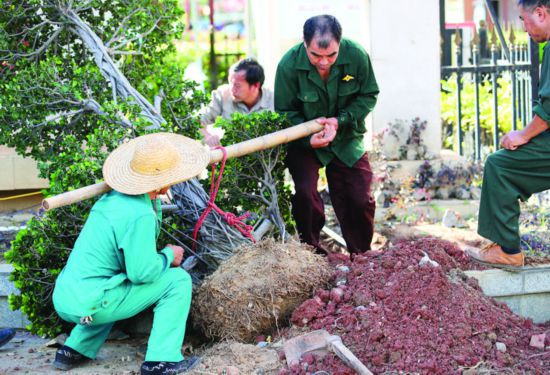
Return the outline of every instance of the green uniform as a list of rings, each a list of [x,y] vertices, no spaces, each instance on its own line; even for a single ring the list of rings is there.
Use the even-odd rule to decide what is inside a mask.
[[[157,252],[156,240],[160,232],[161,215],[159,199],[153,203],[147,194],[132,196],[113,191],[104,196],[94,205],[65,266],[56,281],[53,297],[55,309],[63,319],[77,324],[64,344],[91,358],[95,358],[115,321],[128,318],[155,304],[153,324],[146,357],[146,361],[169,361],[176,362],[182,360],[181,347],[184,338],[186,321],[190,306],[192,289],[190,276],[181,268],[169,268],[174,256],[170,247]]]
[[[313,246],[321,253],[326,252],[320,243],[320,233],[325,223],[324,205],[317,189],[320,168],[326,165],[326,174],[332,204],[341,227],[348,251],[352,253],[360,253],[369,250],[373,234],[375,203],[370,193],[372,178],[372,172],[365,149],[364,138],[366,131],[365,118],[374,109],[379,91],[369,56],[360,45],[343,38],[339,44],[339,52],[325,81],[308,58],[306,47],[301,43],[290,49],[279,62],[275,80],[275,111],[286,115],[294,125],[321,117],[338,119],[338,127],[335,138],[325,147],[312,149],[309,137],[296,141],[288,147],[286,163],[294,182],[295,193],[292,197],[292,211],[301,240]]]
[[[328,147],[320,148],[315,150],[318,159],[324,165],[328,165],[335,156],[350,168],[365,154],[364,138],[366,116],[374,109],[379,91],[370,60],[368,55],[361,46],[347,39],[341,39],[338,57],[331,69],[330,74],[326,82],[322,80],[315,67],[310,63],[303,43],[298,44],[287,52],[278,65],[275,84],[275,107],[277,112],[286,114],[293,124],[297,124],[321,117],[337,117],[339,127],[335,138]],[[311,148],[308,137],[298,141],[303,147]]]
[[[525,201],[534,193],[550,189],[550,131],[547,130],[532,139],[526,144],[513,151],[502,149],[488,156],[485,164],[478,222],[478,234],[502,246],[513,249],[519,249],[520,243],[518,218],[520,214],[519,200]],[[539,96],[533,111],[537,115],[550,125],[550,42],[545,46],[541,72],[541,78],[539,86]]]

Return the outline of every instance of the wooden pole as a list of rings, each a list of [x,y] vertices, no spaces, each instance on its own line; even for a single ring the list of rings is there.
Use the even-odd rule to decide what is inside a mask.
[[[318,132],[322,130],[324,126],[320,124],[315,120],[310,121],[255,138],[232,145],[225,147],[227,154],[227,158],[233,158],[272,148],[282,144],[288,143],[294,140],[299,139]],[[211,155],[210,164],[217,163],[223,159],[223,151],[219,150],[212,150]]]
[[[227,157],[232,158],[243,156],[258,151],[264,150],[305,137],[323,130],[324,126],[319,124],[315,119],[307,122],[256,138],[232,145],[226,147]],[[110,191],[111,187],[104,182],[102,182],[77,189],[44,199],[41,206],[46,210],[49,210],[79,202]],[[213,164],[222,160],[224,153],[220,150],[212,150],[209,164]]]

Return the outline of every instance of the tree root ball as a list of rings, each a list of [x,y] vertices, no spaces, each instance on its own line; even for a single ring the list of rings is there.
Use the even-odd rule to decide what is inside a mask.
[[[197,291],[192,304],[192,314],[195,324],[199,326],[207,337],[215,339],[231,339],[243,342],[250,342],[258,335],[272,332],[277,327],[285,323],[294,309],[310,297],[316,289],[327,285],[331,276],[330,266],[324,257],[314,254],[308,246],[294,241],[283,243],[268,239],[251,246],[246,246],[240,249],[229,259],[223,263],[213,274],[208,277]]]

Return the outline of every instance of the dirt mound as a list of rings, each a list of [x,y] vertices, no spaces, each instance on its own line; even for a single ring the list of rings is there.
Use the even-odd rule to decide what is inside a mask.
[[[263,348],[259,348],[253,345],[240,343],[231,341],[216,344],[202,355],[201,363],[189,374],[220,374],[235,375],[240,374],[244,375],[249,374],[278,374],[278,369],[282,367],[277,352],[273,349]]]
[[[469,268],[467,259],[454,244],[434,238],[423,238],[416,241],[402,241],[383,252],[371,252],[350,262],[344,257],[332,257],[331,262],[337,267],[332,280],[338,287],[331,290],[318,290],[314,298],[304,302],[292,315],[292,323],[314,330],[323,329],[341,336],[345,345],[374,373],[403,371],[427,374],[460,374],[464,369],[478,365],[503,371],[515,372],[544,373],[550,369],[550,356],[529,347],[530,336],[546,330],[528,320],[513,314],[507,306],[484,296],[475,279],[467,278],[459,269]],[[329,354],[323,359],[308,358],[306,362],[281,372],[296,374],[314,373],[321,370],[336,374],[353,374],[336,356]]]
[[[258,334],[271,332],[274,327],[279,327],[290,315],[295,308],[312,295],[314,289],[327,284],[331,274],[329,264],[323,257],[313,254],[307,246],[294,241],[283,244],[268,239],[255,245],[245,247],[220,266],[217,271],[206,279],[194,297],[192,313],[195,321],[209,338],[233,339],[244,342],[250,341]]]

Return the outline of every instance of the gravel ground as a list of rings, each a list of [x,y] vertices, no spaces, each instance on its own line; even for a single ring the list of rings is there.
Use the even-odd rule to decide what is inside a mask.
[[[41,338],[24,331],[18,331],[14,339],[0,348],[0,374],[97,374],[138,374],[143,359],[137,357],[137,348],[143,340],[129,339],[118,341],[107,341],[98,354],[97,360],[91,361],[69,372],[56,371],[52,366],[57,347],[45,345],[51,340]]]

